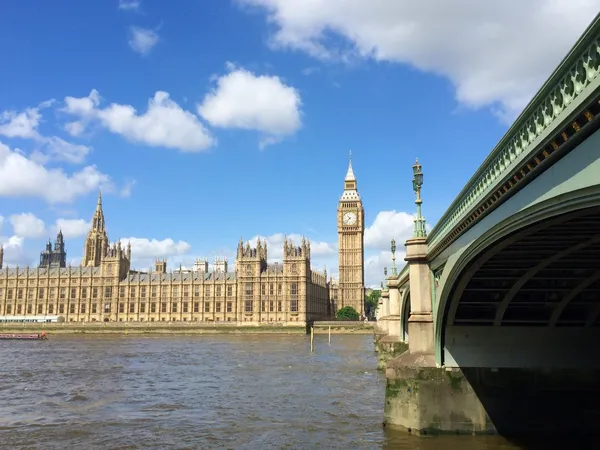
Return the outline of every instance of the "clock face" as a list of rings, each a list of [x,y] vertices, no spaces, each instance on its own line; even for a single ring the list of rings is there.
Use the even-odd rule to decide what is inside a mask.
[[[356,214],[352,212],[348,212],[343,215],[343,221],[344,225],[353,225],[355,224],[357,219]]]

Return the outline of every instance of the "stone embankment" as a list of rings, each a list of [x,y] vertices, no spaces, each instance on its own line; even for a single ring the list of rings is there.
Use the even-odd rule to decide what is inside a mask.
[[[310,329],[304,324],[277,324],[273,325],[238,323],[151,322],[97,322],[93,323],[10,323],[0,324],[0,333],[34,333],[45,332],[49,335],[68,334],[187,334],[296,334],[302,335],[307,333]],[[362,322],[332,322],[313,322],[315,334],[328,334],[331,326],[331,334],[369,334],[373,332],[373,326]]]

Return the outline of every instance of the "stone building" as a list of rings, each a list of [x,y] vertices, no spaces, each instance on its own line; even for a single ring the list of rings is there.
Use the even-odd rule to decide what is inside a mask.
[[[40,259],[39,268],[66,268],[66,253],[62,230],[60,230],[58,234],[53,248],[51,241],[49,240],[44,251],[40,252]]]
[[[286,239],[283,245],[283,258],[281,263],[267,264],[267,243],[259,238],[255,247],[239,239],[234,270],[230,272],[225,258],[216,259],[213,272],[208,270],[208,261],[196,261],[192,270],[179,270],[168,272],[166,260],[157,260],[153,270],[143,271],[131,270],[131,245],[123,249],[120,240],[110,245],[106,230],[101,197],[99,195],[90,230],[86,236],[81,265],[77,267],[55,265],[53,259],[40,259],[40,268],[2,268],[2,250],[0,246],[0,315],[60,315],[68,322],[95,322],[182,321],[302,324],[312,320],[326,320],[332,316],[331,293],[333,289],[326,273],[312,270],[310,264],[310,241],[303,239],[298,247]],[[62,245],[58,247],[64,253],[64,243],[60,234]]]

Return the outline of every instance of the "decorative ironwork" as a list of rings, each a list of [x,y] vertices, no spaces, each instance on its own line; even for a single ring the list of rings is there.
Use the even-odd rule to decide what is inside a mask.
[[[479,206],[485,197],[496,195],[498,182],[512,186],[510,180],[506,181],[509,173],[515,173],[515,167],[524,160],[529,159],[531,153],[547,138],[548,130],[553,128],[584,101],[586,97],[581,95],[590,84],[599,85],[598,75],[600,71],[600,18],[597,18],[587,30],[571,52],[559,66],[477,171],[434,228],[430,234],[430,248],[438,247],[454,229],[465,226],[467,218],[480,215],[484,206]],[[548,148],[555,150],[569,139],[569,135],[578,131],[571,126],[574,122],[569,122],[569,131],[564,130],[548,144]],[[592,112],[588,111],[584,119],[591,120]],[[577,117],[575,122],[584,128],[581,120]],[[521,179],[515,176],[514,181],[518,183]]]

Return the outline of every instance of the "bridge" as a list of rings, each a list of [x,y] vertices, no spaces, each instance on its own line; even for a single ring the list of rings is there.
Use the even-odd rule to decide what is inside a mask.
[[[600,15],[597,16],[428,234],[421,214],[420,188],[424,177],[419,162],[414,165],[413,186],[418,197],[414,236],[406,242],[406,265],[387,276],[378,310],[379,348],[387,354],[385,424],[422,434],[439,432],[511,434],[576,431],[580,433],[596,430],[600,415],[600,131]]]

